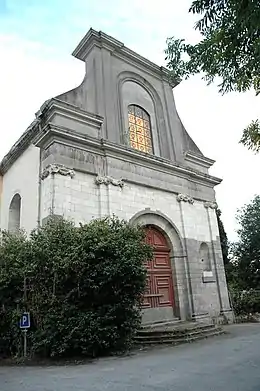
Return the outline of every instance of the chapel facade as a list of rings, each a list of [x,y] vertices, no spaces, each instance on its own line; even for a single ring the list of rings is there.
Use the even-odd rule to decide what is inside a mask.
[[[208,173],[214,161],[204,156],[186,131],[177,113],[172,90],[177,83],[169,81],[169,72],[164,68],[158,66],[124,46],[121,42],[103,33],[90,29],[72,54],[85,64],[85,77],[80,86],[45,102],[37,113],[36,118],[5,157],[0,165],[1,185],[0,228],[14,231],[22,227],[28,232],[45,223],[50,216],[62,216],[73,220],[77,224],[114,214],[135,224],[141,224],[146,229],[146,241],[154,246],[154,260],[147,265],[148,272],[147,289],[143,305],[143,322],[176,319],[217,319],[224,316],[228,319],[232,319],[220,243],[216,212],[215,187],[222,181]]]

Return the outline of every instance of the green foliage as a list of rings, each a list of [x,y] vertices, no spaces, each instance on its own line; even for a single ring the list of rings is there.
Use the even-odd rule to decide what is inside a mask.
[[[253,88],[258,92],[260,85],[260,5],[259,0],[194,0],[189,11],[194,14],[202,15],[194,27],[202,34],[202,40],[195,45],[185,44],[184,40],[172,38],[168,39],[168,47],[166,51],[169,69],[176,75],[183,77],[188,77],[189,75],[202,72],[205,79],[209,84],[213,82],[215,78],[221,78],[220,91],[223,93],[234,90],[241,92]],[[188,54],[188,60],[183,60],[183,54]]]
[[[245,316],[249,317],[253,315],[253,314],[260,313],[260,291],[253,290],[253,289],[242,291],[235,289],[230,289],[230,292],[234,311],[236,316]]]
[[[221,219],[221,213],[222,213],[219,208],[216,211],[218,226],[219,230],[220,240],[224,265],[228,264],[229,260],[228,255],[229,251],[228,240],[224,227],[223,223]]]
[[[232,91],[243,92],[253,88],[258,96],[260,91],[260,0],[194,0],[188,12],[201,16],[195,27],[201,34],[202,40],[195,45],[187,44],[183,39],[169,38],[167,42],[166,57],[167,65],[171,72],[171,78],[179,80],[201,72],[205,81],[209,84],[216,80],[220,81],[219,89],[222,94]],[[260,148],[260,128],[259,121],[253,121],[244,131],[240,142],[250,149],[257,152]]]
[[[0,356],[10,353],[13,354],[19,350],[20,338],[18,327],[17,328],[19,316],[17,312],[18,307],[23,297],[24,273],[23,271],[29,246],[23,233],[17,234],[2,233],[2,244],[0,247]]]
[[[3,242],[0,254],[8,254],[9,263],[1,262],[0,280],[7,289],[0,296],[1,300],[9,297],[7,312],[12,315],[6,318],[4,324],[0,325],[2,343],[5,331],[10,325],[13,331],[9,334],[9,354],[11,342],[18,323],[13,322],[16,296],[21,300],[21,288],[26,277],[26,291],[20,303],[20,310],[27,308],[31,312],[33,324],[30,334],[31,353],[43,356],[61,356],[80,355],[95,356],[126,348],[140,323],[140,308],[146,280],[146,269],[143,262],[152,258],[152,248],[144,243],[144,231],[137,227],[132,227],[129,223],[113,218],[112,219],[96,220],[76,228],[71,222],[63,220],[51,221],[45,226],[33,232],[28,240],[21,238],[21,249],[15,254],[19,268],[12,269],[9,246],[13,249],[18,247],[18,236],[14,237],[9,236],[8,243]],[[11,277],[6,277],[9,273],[8,266],[11,270]],[[19,343],[15,338],[17,352]]]
[[[243,207],[239,212],[237,216],[237,219],[240,225],[240,229],[238,231],[238,242],[233,245],[233,250],[232,250],[234,261],[232,264],[232,270],[229,271],[231,280],[236,283],[237,287],[241,290],[255,289],[260,290],[260,196],[256,196],[251,202]]]
[[[225,267],[233,306],[236,316],[251,317],[251,314],[260,313],[260,196],[255,196],[255,198],[248,204],[239,210],[237,217],[240,227],[238,231],[238,241],[231,246],[232,259]]]
[[[241,137],[240,143],[247,147],[249,149],[254,151],[255,152],[259,152],[260,148],[260,124],[259,120],[255,120],[257,121],[252,121],[252,122],[243,132],[242,139]]]

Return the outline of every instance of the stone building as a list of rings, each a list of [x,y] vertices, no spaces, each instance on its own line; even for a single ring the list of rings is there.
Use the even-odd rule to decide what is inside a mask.
[[[78,223],[113,214],[146,227],[147,241],[155,247],[155,260],[148,265],[148,284],[144,302],[144,321],[179,318],[184,319],[198,319],[225,316],[231,319],[231,314],[216,217],[215,186],[222,181],[207,172],[214,161],[204,156],[186,131],[177,113],[172,90],[177,83],[169,82],[168,70],[154,64],[126,47],[119,41],[103,33],[90,29],[72,54],[85,64],[85,77],[80,86],[45,102],[37,113],[36,118],[1,162],[0,170],[3,184],[1,204],[1,229],[16,230],[21,227],[28,231],[42,224],[51,215],[62,215]]]

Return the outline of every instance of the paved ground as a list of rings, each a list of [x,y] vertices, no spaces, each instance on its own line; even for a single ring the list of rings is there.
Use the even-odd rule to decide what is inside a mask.
[[[260,391],[260,324],[248,324],[244,325],[229,326],[230,335],[217,337],[188,345],[170,348],[162,348],[139,353],[130,357],[103,359],[90,364],[74,366],[52,367],[0,367],[0,391],[103,391],[107,390],[116,391],[230,391]]]

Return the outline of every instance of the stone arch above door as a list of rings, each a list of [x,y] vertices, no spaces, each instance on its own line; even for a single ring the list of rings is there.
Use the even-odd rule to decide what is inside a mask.
[[[129,221],[133,224],[137,224],[143,226],[153,225],[163,232],[166,236],[166,238],[169,242],[169,245],[173,253],[172,256],[175,257],[182,257],[186,256],[182,239],[180,234],[173,221],[164,214],[158,211],[154,211],[150,209],[146,209],[139,212],[134,215]]]

